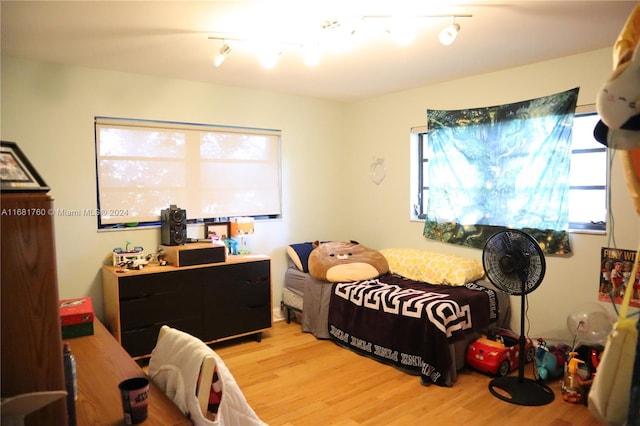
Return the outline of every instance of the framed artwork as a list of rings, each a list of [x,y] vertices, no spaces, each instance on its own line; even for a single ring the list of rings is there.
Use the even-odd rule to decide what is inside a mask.
[[[50,189],[15,142],[0,141],[0,190],[5,191],[47,191]]]
[[[229,230],[230,222],[205,222],[204,227],[204,238],[207,239],[211,238],[213,240],[226,240],[229,236]]]

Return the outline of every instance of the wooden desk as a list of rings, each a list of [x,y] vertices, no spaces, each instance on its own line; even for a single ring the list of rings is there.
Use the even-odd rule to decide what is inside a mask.
[[[117,342],[100,321],[96,319],[94,323],[94,335],[75,338],[65,340],[69,345],[76,360],[77,370],[78,396],[76,403],[77,426],[94,425],[124,425],[123,413],[118,385],[123,380],[127,378],[146,375],[140,367]],[[173,402],[164,395],[160,389],[151,381],[149,398],[148,419],[141,425],[192,425],[191,421],[184,416]]]

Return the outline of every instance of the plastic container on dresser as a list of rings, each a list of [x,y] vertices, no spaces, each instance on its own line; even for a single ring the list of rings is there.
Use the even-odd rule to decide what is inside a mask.
[[[116,339],[133,358],[147,358],[155,345],[160,327],[165,324],[193,335],[208,343],[254,334],[259,341],[263,331],[270,328],[272,324],[270,257],[252,255],[248,256],[231,256],[224,262],[181,267],[169,266],[147,266],[141,270],[118,272],[121,268],[103,265],[102,276],[105,324]]]

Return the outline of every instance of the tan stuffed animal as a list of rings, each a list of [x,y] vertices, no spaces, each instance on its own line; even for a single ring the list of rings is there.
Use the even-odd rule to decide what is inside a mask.
[[[317,279],[330,282],[346,282],[373,279],[387,272],[389,267],[386,258],[378,251],[367,247],[355,241],[343,242],[327,242],[321,243],[317,241],[313,243],[315,247],[310,253],[308,262],[310,274]]]

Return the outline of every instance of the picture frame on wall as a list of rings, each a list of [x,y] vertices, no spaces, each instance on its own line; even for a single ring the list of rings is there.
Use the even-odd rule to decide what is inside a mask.
[[[16,143],[8,141],[0,141],[0,191],[28,191],[45,192],[50,189],[34,167]]]
[[[218,240],[222,241],[229,238],[230,226],[230,222],[205,222],[204,227],[204,238],[207,239]]]

